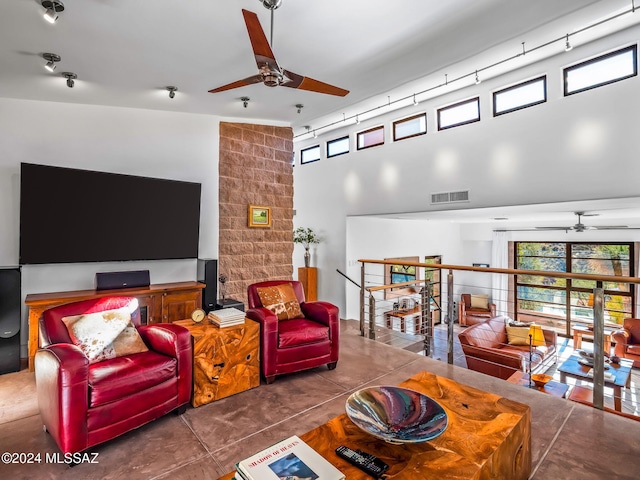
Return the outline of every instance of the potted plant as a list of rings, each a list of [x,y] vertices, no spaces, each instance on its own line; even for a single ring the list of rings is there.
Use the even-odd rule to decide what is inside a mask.
[[[298,244],[302,244],[305,249],[304,259],[305,267],[310,267],[310,254],[309,249],[312,244],[316,244],[320,243],[320,239],[318,235],[314,232],[312,228],[299,227],[294,230],[293,242]]]

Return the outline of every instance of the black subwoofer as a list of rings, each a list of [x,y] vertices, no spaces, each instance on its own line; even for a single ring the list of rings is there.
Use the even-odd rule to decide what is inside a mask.
[[[0,374],[15,372],[20,370],[20,335],[21,313],[21,275],[20,270],[17,266],[16,268],[0,268]]]

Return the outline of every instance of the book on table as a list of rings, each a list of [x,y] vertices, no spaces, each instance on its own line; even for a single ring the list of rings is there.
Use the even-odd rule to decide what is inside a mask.
[[[226,308],[209,312],[208,317],[210,321],[220,327],[236,325],[243,324],[245,320],[245,313],[238,309],[231,307],[230,308]]]
[[[345,480],[345,475],[307,444],[297,436],[292,436],[259,452],[237,463],[235,476],[240,480],[278,480],[290,478],[305,480]]]

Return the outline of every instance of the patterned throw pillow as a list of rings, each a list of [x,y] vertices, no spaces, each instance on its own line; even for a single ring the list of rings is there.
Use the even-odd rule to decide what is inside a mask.
[[[297,318],[304,318],[301,309],[293,288],[292,284],[288,283],[276,286],[257,288],[257,292],[263,307],[268,309],[277,315],[278,320],[285,320]]]
[[[131,316],[127,306],[119,309],[87,314],[64,317],[62,320],[66,327],[73,343],[79,347],[91,363],[96,363],[101,361],[126,355],[148,351],[137,330],[131,322]]]

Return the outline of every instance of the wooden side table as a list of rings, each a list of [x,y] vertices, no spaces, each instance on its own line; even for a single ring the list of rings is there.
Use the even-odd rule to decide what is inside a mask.
[[[298,267],[298,279],[302,284],[305,295],[305,301],[317,301],[317,267]]]
[[[581,325],[576,325],[572,327],[573,339],[573,345],[574,349],[581,349],[581,347],[583,336],[590,337],[590,340],[593,341],[593,330]],[[605,329],[603,337],[604,340],[603,345],[603,349],[606,354],[609,355],[611,349],[612,335],[613,331]]]
[[[569,387],[566,383],[562,383],[551,380],[543,387],[539,387],[534,384],[532,384],[531,388],[550,395],[562,398],[565,398]],[[518,370],[507,379],[508,382],[519,385],[529,387],[529,374],[522,371]]]
[[[177,321],[173,323],[186,327],[190,332],[193,338],[193,392],[191,404],[195,407],[256,387],[260,385],[260,366],[259,362],[260,332],[260,327],[258,323],[248,319],[242,325],[220,328],[206,320],[200,324],[195,324],[191,319]]]

